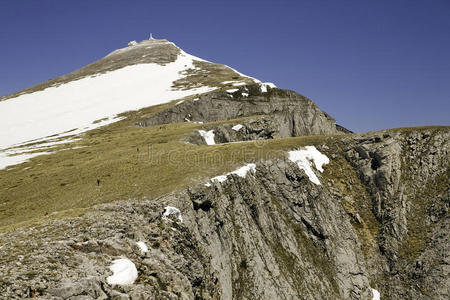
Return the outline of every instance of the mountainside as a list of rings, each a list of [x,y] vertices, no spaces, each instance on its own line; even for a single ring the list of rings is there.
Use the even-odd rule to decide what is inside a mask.
[[[0,156],[4,162],[0,167],[4,167],[15,164],[17,160],[22,161],[30,157],[25,155],[22,160],[16,154],[24,152],[15,146],[46,141],[50,145],[63,142],[63,138],[79,134],[120,120],[120,113],[169,102],[173,100],[214,90],[226,86],[227,81],[236,84],[252,83],[258,81],[243,75],[226,66],[210,63],[186,53],[167,40],[156,40],[152,39],[129,45],[125,48],[114,51],[104,58],[79,70],[17,93],[0,98],[0,127],[5,129],[0,132]]]
[[[48,82],[0,99],[1,128],[0,173],[0,299],[36,298],[43,299],[376,299],[379,292],[382,299],[448,299],[450,295],[449,148],[450,127],[399,128],[359,134],[349,132],[307,98],[246,76],[226,66],[210,63],[190,55],[166,40],[148,40],[117,50],[87,67]],[[22,124],[15,121],[20,110],[29,107],[33,102],[43,106],[23,113],[37,116]],[[13,127],[17,136],[3,129]]]

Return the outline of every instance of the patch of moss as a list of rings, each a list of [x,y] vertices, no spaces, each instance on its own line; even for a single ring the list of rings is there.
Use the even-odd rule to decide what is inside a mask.
[[[371,251],[377,243],[376,239],[378,235],[380,225],[372,211],[371,198],[366,186],[362,183],[356,171],[343,156],[339,141],[335,146],[336,148],[332,150],[336,158],[331,159],[329,164],[325,166],[323,176],[327,184],[338,190],[338,194],[341,195],[340,200],[346,212],[351,218],[351,223],[358,235],[359,239],[362,244],[362,250],[365,257],[370,256]]]
[[[282,204],[275,197],[271,197],[271,202],[277,209],[276,213],[282,216],[283,221],[295,236],[298,247],[301,251],[303,257],[304,257],[315,266],[318,272],[318,282],[326,278],[334,290],[335,294],[339,294],[339,288],[335,280],[335,267],[333,262],[329,260],[323,252],[316,248],[306,234],[305,234],[300,225],[295,223],[286,213],[287,210],[283,208]],[[304,293],[308,290],[320,289],[320,285],[315,287],[310,285],[306,286],[303,279],[301,272],[306,272],[306,270],[299,270],[297,258],[290,253],[281,245],[275,241],[269,241],[269,242],[278,261],[279,260],[278,266],[279,265],[286,278],[295,278],[294,282],[297,290],[300,294]]]

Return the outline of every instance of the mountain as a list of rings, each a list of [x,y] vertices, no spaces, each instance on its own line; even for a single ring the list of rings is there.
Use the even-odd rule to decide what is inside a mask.
[[[351,133],[302,95],[244,75],[229,67],[205,61],[186,53],[169,41],[152,39],[130,44],[79,70],[0,99],[0,270],[0,298],[87,299],[378,299],[426,299],[448,299],[449,295],[449,162],[449,127],[398,128],[366,133]]]
[[[266,85],[257,80],[241,74],[227,66],[211,63],[186,53],[169,41],[152,39],[137,43],[132,41],[128,47],[116,50],[98,61],[71,73],[8,96],[0,98],[0,128],[9,128],[0,133],[0,156],[2,160],[0,167],[6,167],[33,157],[29,152],[51,145],[65,142],[62,138],[79,134],[117,121],[121,119],[118,115],[125,112],[169,102],[173,100],[204,94],[211,91],[231,87],[241,87],[243,92],[246,84],[256,84],[266,89]],[[320,116],[327,125],[327,129],[312,130],[313,133],[324,133],[334,130],[334,120],[328,116]],[[308,106],[314,110],[312,118],[322,113],[310,100]],[[27,151],[21,147],[27,144],[34,145]],[[261,88],[252,89],[253,93]],[[245,114],[252,114],[251,110]],[[294,94],[287,96],[292,98]]]

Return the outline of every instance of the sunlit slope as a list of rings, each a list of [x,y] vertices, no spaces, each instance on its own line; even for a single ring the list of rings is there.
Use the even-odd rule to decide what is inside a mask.
[[[251,82],[255,80],[236,72],[227,66],[210,63],[186,53],[172,43],[165,40],[147,40],[115,51],[98,61],[72,73],[0,99],[0,168],[23,161],[31,156],[25,154],[20,157],[14,147],[32,142],[54,141],[58,138],[76,135],[119,120],[118,114],[164,103],[188,96],[208,92],[223,86],[222,81]]]

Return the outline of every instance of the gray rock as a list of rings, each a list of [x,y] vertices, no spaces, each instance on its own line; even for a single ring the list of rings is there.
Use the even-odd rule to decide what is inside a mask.
[[[213,122],[253,116],[262,116],[247,123],[243,133],[233,132],[230,127],[219,126],[215,129],[219,132],[218,138],[224,142],[240,140],[249,140],[261,138],[270,138],[338,133],[344,131],[336,128],[335,120],[316,106],[313,101],[292,91],[273,88],[268,88],[268,92],[262,93],[258,84],[241,86],[238,91],[231,95],[226,92],[214,92],[203,95],[198,101],[188,100],[157,113],[138,123],[142,126],[148,126],[189,121],[198,122]],[[241,95],[246,92],[250,95],[247,98]]]
[[[0,294],[7,299],[34,297],[45,299],[350,299],[372,299],[371,288],[379,290],[384,299],[448,299],[450,258],[448,250],[450,226],[449,209],[449,145],[450,131],[446,129],[424,129],[420,130],[398,130],[334,137],[315,147],[332,159],[319,176],[322,185],[314,185],[302,170],[289,161],[281,158],[257,162],[256,173],[249,172],[245,178],[231,174],[223,183],[214,183],[209,187],[199,184],[178,193],[155,199],[128,200],[97,206],[82,217],[46,220],[37,227],[22,227],[0,234],[0,274]],[[110,286],[105,280],[112,272],[108,269],[113,260],[127,256],[136,266],[139,277],[132,286]],[[166,205],[178,207],[184,219],[180,222],[161,218],[161,213]],[[144,241],[150,249],[143,255],[135,245],[138,240]]]

